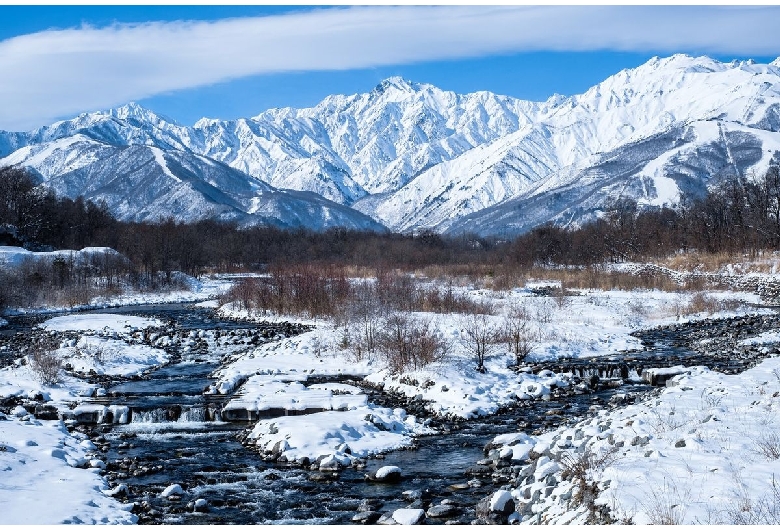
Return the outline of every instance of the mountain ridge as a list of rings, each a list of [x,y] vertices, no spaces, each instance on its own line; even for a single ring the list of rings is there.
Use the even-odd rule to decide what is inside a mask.
[[[520,231],[547,221],[577,223],[599,216],[607,202],[623,195],[648,208],[674,203],[684,193],[697,193],[728,175],[762,172],[780,148],[780,58],[766,65],[748,61],[721,62],[708,58],[679,54],[663,58],[655,57],[636,68],[621,70],[583,93],[571,96],[554,95],[539,103],[481,91],[461,94],[397,77],[387,78],[366,93],[327,96],[314,107],[269,109],[252,117],[226,121],[206,117],[187,127],[134,103],[104,111],[88,113],[25,133],[0,132],[0,164],[19,163],[37,172],[43,184],[58,183],[60,193],[78,193],[120,204],[109,188],[74,184],[86,178],[103,179],[129,164],[118,152],[135,145],[161,150],[149,159],[146,184],[162,194],[146,207],[116,209],[123,216],[153,220],[158,216],[175,201],[164,194],[183,193],[194,207],[181,210],[182,220],[235,215],[243,225],[268,222],[256,217],[262,189],[311,214],[304,217],[314,230],[335,226],[332,213],[338,204],[339,220],[349,227],[384,226],[394,231],[506,233],[509,225]],[[641,161],[641,167],[621,173],[605,162],[619,156]],[[287,190],[312,193],[322,198],[316,206]],[[287,224],[284,208],[273,208],[277,223]],[[165,154],[180,162],[176,168],[167,167]],[[187,174],[178,187],[164,181]],[[668,142],[654,141],[674,131]],[[555,203],[564,194],[570,203]],[[315,219],[318,208],[324,219]]]

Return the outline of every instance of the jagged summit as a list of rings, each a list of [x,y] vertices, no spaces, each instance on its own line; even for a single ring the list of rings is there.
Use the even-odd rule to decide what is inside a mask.
[[[417,91],[417,87],[415,83],[407,80],[400,76],[392,76],[381,81],[373,90],[380,93],[389,90],[394,89],[406,92],[413,92]]]
[[[0,163],[21,163],[35,170],[57,192],[112,199],[121,216],[152,218],[162,211],[180,211],[183,219],[212,215],[254,221],[271,195],[284,198],[283,204],[310,212],[296,221],[321,227],[343,222],[350,226],[368,226],[369,217],[393,230],[477,231],[483,233],[517,233],[547,221],[578,223],[598,216],[606,203],[617,197],[630,197],[648,208],[676,202],[682,193],[698,193],[727,175],[761,171],[780,147],[780,58],[767,65],[748,61],[720,62],[708,57],[679,54],[664,58],[656,57],[637,67],[620,71],[576,96],[553,95],[539,103],[486,92],[459,94],[397,77],[387,78],[366,93],[328,96],[314,107],[269,109],[250,119],[222,120],[205,117],[189,128],[133,103],[107,111],[86,114],[28,133],[0,133]],[[147,189],[157,190],[153,205],[119,199],[111,195],[121,189],[143,198]],[[329,203],[301,203],[316,196]],[[277,208],[276,220],[289,215]],[[311,193],[292,196],[288,190]]]
[[[152,121],[160,121],[175,125],[179,125],[175,120],[169,117],[153,111],[134,102],[129,103],[109,111],[110,115],[119,119],[132,119]]]

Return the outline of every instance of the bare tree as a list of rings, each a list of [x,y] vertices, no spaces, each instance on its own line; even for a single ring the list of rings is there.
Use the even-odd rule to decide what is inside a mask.
[[[485,369],[484,364],[486,359],[494,350],[497,345],[501,340],[501,331],[492,323],[487,315],[481,314],[472,314],[465,318],[461,337],[464,344],[473,354],[477,363],[477,370],[484,373]]]
[[[523,363],[527,356],[532,352],[534,345],[537,341],[536,335],[533,331],[529,322],[529,316],[525,307],[521,306],[513,306],[503,321],[502,338],[509,350],[514,355],[517,364]]]

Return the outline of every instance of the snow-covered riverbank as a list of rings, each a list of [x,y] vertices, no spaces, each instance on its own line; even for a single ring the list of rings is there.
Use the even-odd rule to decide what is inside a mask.
[[[515,519],[530,523],[561,524],[592,522],[588,497],[597,511],[605,510],[614,520],[639,524],[777,524],[780,520],[780,438],[777,433],[780,402],[780,358],[773,357],[738,375],[725,375],[700,367],[694,367],[670,380],[660,393],[641,403],[598,413],[597,417],[535,437],[521,433],[499,437],[494,442],[497,453],[506,455],[511,463],[524,465],[519,487],[509,488],[515,503]]]
[[[107,483],[98,473],[104,466],[94,445],[82,433],[69,433],[63,420],[38,420],[21,406],[15,406],[8,415],[0,413],[0,468],[3,472],[0,479],[0,508],[4,524],[56,524],[71,523],[94,524],[134,523],[138,518],[130,512],[132,507],[113,498]],[[57,317],[44,323],[41,328],[53,331],[75,331],[88,333],[70,345],[64,345],[53,353],[61,363],[70,363],[75,371],[120,375],[130,375],[167,362],[165,351],[140,345],[131,345],[112,337],[129,336],[137,331],[161,325],[159,321],[123,315],[104,314]],[[26,364],[18,363],[0,370],[0,399],[10,403],[14,398],[27,398],[42,405],[68,409],[68,404],[79,404],[100,388],[61,371],[55,383],[41,381],[41,373],[28,358]]]
[[[555,388],[572,385],[570,376],[545,372],[535,374],[514,368],[515,359],[503,344],[496,344],[485,358],[485,370],[479,371],[466,334],[469,321],[466,315],[415,313],[410,318],[428,322],[433,333],[448,346],[444,358],[421,369],[393,374],[378,356],[358,358],[344,344],[344,329],[327,321],[311,321],[315,329],[290,338],[258,344],[234,337],[228,342],[209,339],[209,348],[219,348],[226,358],[207,393],[233,394],[227,407],[259,413],[276,408],[293,410],[322,409],[312,414],[259,420],[247,437],[263,454],[298,462],[308,459],[325,472],[351,464],[368,455],[411,445],[414,436],[432,431],[425,421],[402,410],[371,405],[356,386],[333,383],[302,385],[309,377],[353,377],[423,402],[429,414],[465,418],[492,414],[501,406],[523,400],[546,399]],[[696,314],[691,311],[694,294],[653,291],[581,291],[566,297],[537,296],[534,285],[508,292],[462,289],[465,295],[494,307],[493,314],[485,317],[486,326],[500,327],[508,316],[521,314],[534,338],[529,360],[536,361],[566,357],[620,356],[625,351],[643,347],[631,331],[667,323],[755,311],[739,303],[759,301],[755,296],[742,293],[709,293],[711,300],[731,300],[730,310]],[[16,482],[3,495],[33,522],[64,522],[73,518],[87,522],[129,522],[132,518],[125,506],[104,494],[108,487],[92,469],[101,469],[91,449],[78,435],[69,435],[61,421],[36,420],[17,408],[3,423],[14,436],[1,442],[12,449],[2,454],[8,468],[15,470]],[[121,315],[84,315],[52,318],[43,328],[78,333],[57,351],[62,361],[71,364],[71,370],[128,376],[167,361],[166,353],[153,345],[134,343],[133,335],[160,322]],[[63,447],[73,447],[72,457],[40,464],[55,471],[63,466],[90,478],[74,483],[67,501],[37,520],[39,497],[24,495],[23,483],[36,492],[37,468],[24,466],[31,458],[16,441],[30,439],[52,454]],[[41,382],[29,365],[16,364],[0,370],[0,398],[37,398],[43,404],[79,403],[98,391],[97,387],[67,374],[55,386]],[[220,310],[223,315],[268,320],[270,315],[255,316],[226,306]],[[693,369],[688,377],[705,377],[705,373]],[[634,469],[641,474],[643,461],[637,460]],[[82,505],[98,510],[86,514]],[[275,320],[297,320],[278,315]],[[56,481],[53,474],[42,480]]]

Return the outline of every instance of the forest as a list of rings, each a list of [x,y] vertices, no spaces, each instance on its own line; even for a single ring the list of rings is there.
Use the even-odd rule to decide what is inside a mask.
[[[625,199],[612,202],[598,220],[578,227],[540,226],[510,241],[467,234],[449,236],[428,232],[413,234],[375,233],[334,229],[323,232],[265,226],[244,228],[209,220],[187,224],[168,219],[155,223],[118,221],[103,204],[96,204],[81,197],[74,199],[60,197],[38,185],[35,176],[20,167],[0,167],[0,244],[22,246],[32,251],[110,247],[117,250],[124,258],[97,255],[89,261],[32,261],[16,271],[0,270],[0,306],[32,304],[43,291],[68,291],[68,305],[75,305],[99,289],[118,289],[121,284],[140,289],[161,289],[176,282],[175,270],[197,277],[205,273],[278,270],[292,265],[363,270],[376,277],[383,271],[411,271],[434,267],[462,274],[508,275],[536,267],[590,267],[608,263],[649,260],[684,252],[747,254],[780,248],[780,167],[772,164],[762,177],[727,179],[701,197],[683,197],[676,208],[647,208]]]

